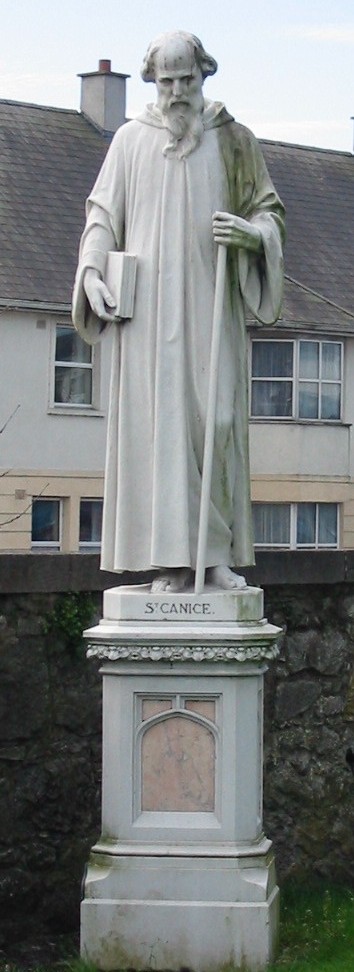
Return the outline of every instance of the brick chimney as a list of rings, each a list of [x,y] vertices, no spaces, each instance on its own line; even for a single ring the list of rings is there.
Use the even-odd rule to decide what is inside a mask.
[[[81,74],[81,96],[80,109],[83,115],[102,132],[108,135],[112,134],[125,122],[126,102],[126,79],[131,76],[111,71],[111,60],[99,60],[98,71]]]

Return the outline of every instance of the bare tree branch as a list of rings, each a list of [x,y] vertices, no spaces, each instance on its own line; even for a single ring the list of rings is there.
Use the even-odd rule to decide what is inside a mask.
[[[14,522],[19,519],[27,513],[32,508],[33,496],[25,509],[9,518],[0,524],[0,529]],[[49,485],[49,483],[47,483],[38,494],[35,499],[39,498],[43,495],[45,490]]]
[[[17,405],[11,414],[7,419],[4,424],[2,428],[0,428],[0,434],[2,434],[11,420],[14,416],[20,407],[20,404],[17,404]]]

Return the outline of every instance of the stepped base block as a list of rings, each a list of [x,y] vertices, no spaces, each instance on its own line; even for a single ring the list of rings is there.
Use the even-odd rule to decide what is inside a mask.
[[[137,969],[161,969],[178,970],[183,967],[199,972],[214,972],[226,965],[240,966],[246,961],[249,970],[262,970],[273,959],[278,925],[278,889],[275,882],[274,859],[271,851],[251,857],[249,848],[247,857],[177,857],[111,856],[93,853],[86,880],[86,896],[81,913],[82,958],[90,961],[101,970]],[[269,849],[270,842],[263,840]]]

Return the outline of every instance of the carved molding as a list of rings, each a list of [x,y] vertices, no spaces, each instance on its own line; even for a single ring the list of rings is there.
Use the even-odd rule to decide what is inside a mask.
[[[87,657],[95,657],[112,661],[141,661],[150,660],[158,662],[163,661],[169,662],[174,661],[214,662],[222,661],[255,662],[275,659],[279,654],[280,649],[277,643],[267,643],[263,639],[249,644],[236,643],[230,644],[182,644],[174,643],[155,645],[149,643],[141,644],[124,644],[114,645],[110,643],[89,644],[87,653]]]

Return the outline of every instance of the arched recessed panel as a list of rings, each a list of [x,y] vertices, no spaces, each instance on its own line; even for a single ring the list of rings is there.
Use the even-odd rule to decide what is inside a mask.
[[[210,812],[215,810],[215,740],[211,731],[204,725],[196,721],[176,714],[153,725],[143,734],[141,746],[141,811],[200,812]]]

